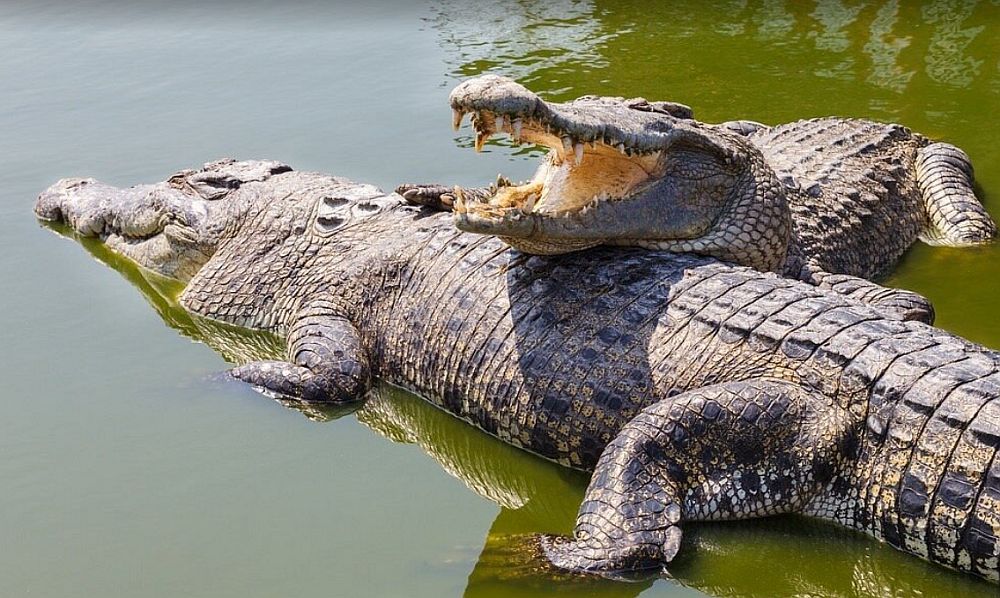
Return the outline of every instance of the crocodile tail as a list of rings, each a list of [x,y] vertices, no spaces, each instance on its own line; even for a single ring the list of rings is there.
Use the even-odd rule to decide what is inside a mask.
[[[961,149],[946,143],[932,143],[918,150],[916,165],[917,181],[924,199],[929,221],[927,227],[920,235],[921,240],[932,245],[962,246],[985,243],[996,235],[996,225],[976,197],[972,186],[973,170],[970,159]]]

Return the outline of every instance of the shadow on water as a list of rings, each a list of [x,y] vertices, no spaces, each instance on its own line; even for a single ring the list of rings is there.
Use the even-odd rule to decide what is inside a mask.
[[[715,596],[781,597],[786,596],[996,596],[995,586],[925,563],[860,535],[829,524],[792,516],[750,521],[687,525],[682,552],[670,568],[671,580],[641,579],[626,582],[557,572],[540,560],[534,539],[540,533],[570,534],[588,479],[585,474],[559,466],[505,444],[408,392],[380,382],[363,403],[345,407],[329,407],[282,401],[315,422],[331,421],[354,413],[362,424],[392,442],[417,445],[476,494],[498,505],[499,510],[467,579],[465,596],[502,596],[531,593],[606,596],[636,596],[655,583],[675,583]],[[114,254],[94,239],[79,238],[62,225],[45,225],[58,234],[78,240],[94,257],[113,269],[136,287],[169,327],[194,340],[206,344],[230,362],[281,357],[284,343],[273,335],[251,332],[193,316],[177,304],[181,284],[159,277]]]

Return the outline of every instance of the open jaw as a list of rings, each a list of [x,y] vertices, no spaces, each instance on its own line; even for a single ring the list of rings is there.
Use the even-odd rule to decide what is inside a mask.
[[[514,185],[502,177],[484,193],[455,193],[456,226],[467,231],[501,236],[510,244],[533,253],[562,253],[598,244],[624,230],[607,230],[608,219],[604,209],[617,202],[616,212],[632,212],[638,224],[649,207],[639,202],[626,208],[627,200],[639,198],[664,177],[668,168],[668,150],[683,133],[691,110],[679,104],[651,104],[640,99],[586,97],[564,104],[548,103],[509,78],[487,75],[464,82],[453,91],[450,98],[456,129],[470,112],[475,133],[475,148],[479,152],[488,138],[497,133],[509,135],[515,145],[526,143],[545,147],[549,150],[531,181]]]

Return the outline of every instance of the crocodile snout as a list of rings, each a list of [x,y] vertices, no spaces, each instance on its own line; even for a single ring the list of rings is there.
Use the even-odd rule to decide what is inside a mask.
[[[62,212],[61,208],[64,198],[75,189],[92,183],[94,179],[78,178],[66,178],[60,180],[48,188],[40,194],[36,202],[34,210],[37,217],[44,220],[51,221],[58,221],[62,219]]]
[[[107,187],[91,178],[68,178],[58,181],[40,194],[33,210],[39,219],[56,222],[64,222],[70,225],[79,233],[85,235],[99,235],[105,226],[105,210],[100,210],[100,203],[97,199],[100,194],[98,187]]]

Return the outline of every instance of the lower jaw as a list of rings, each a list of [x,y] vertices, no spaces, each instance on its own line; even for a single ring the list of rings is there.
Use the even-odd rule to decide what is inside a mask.
[[[639,158],[626,158],[616,150],[587,151],[576,161],[553,148],[551,153],[541,164],[531,180],[519,185],[501,185],[498,178],[498,186],[491,186],[493,197],[469,209],[481,209],[482,213],[499,216],[509,209],[517,209],[526,214],[541,214],[552,217],[565,216],[584,211],[598,201],[627,197],[648,182],[662,166],[660,153]],[[464,211],[463,201],[458,197],[457,211]]]
[[[523,253],[534,255],[559,255],[583,250],[599,245],[602,241],[586,240],[562,240],[550,241],[526,238],[498,236],[501,240],[512,248]]]

